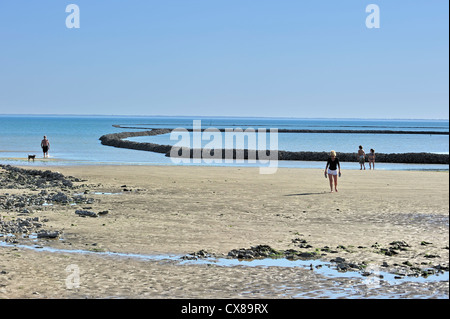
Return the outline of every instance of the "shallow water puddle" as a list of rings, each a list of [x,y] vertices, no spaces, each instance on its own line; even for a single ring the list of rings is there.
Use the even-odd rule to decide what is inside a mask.
[[[191,259],[187,260],[182,258],[182,255],[171,255],[167,254],[159,255],[151,255],[127,253],[107,252],[83,250],[71,249],[63,249],[40,246],[33,246],[22,244],[11,244],[0,240],[0,247],[11,247],[27,249],[44,252],[74,254],[90,254],[100,256],[141,259],[145,261],[168,261],[177,263],[181,265],[213,265],[223,267],[290,267],[288,268],[296,267],[310,270],[316,274],[331,278],[345,278],[349,279],[354,278],[362,279],[372,282],[383,282],[391,284],[396,284],[404,282],[425,283],[449,281],[449,272],[444,272],[432,274],[426,277],[414,276],[403,276],[399,279],[397,275],[375,268],[367,271],[371,274],[368,276],[363,276],[359,271],[350,271],[342,272],[333,267],[333,263],[328,263],[318,260],[290,260],[283,258],[270,258],[247,260],[243,260],[228,258],[216,258],[212,257],[208,258]],[[36,240],[37,236],[30,235],[30,239]]]
[[[328,277],[361,278],[367,277],[374,281],[386,281],[391,283],[406,282],[424,282],[445,281],[449,281],[449,272],[437,273],[426,277],[405,276],[400,279],[395,278],[397,275],[377,269],[372,269],[370,276],[364,276],[360,273],[356,271],[348,271],[342,272],[334,268],[332,263],[328,263],[318,260],[297,260],[293,261],[283,258],[273,259],[275,258],[269,258],[248,260],[244,260],[225,258],[209,258],[205,259],[191,260],[181,262],[182,264],[186,263],[201,264],[213,264],[218,266],[231,267],[235,266],[254,267],[299,267],[311,270],[318,274]]]
[[[121,195],[124,193],[120,193],[104,192],[95,192],[90,194],[99,195]]]
[[[74,196],[78,196],[91,195],[123,195],[123,193],[121,192],[90,192],[86,193],[82,192],[84,193],[75,193]]]

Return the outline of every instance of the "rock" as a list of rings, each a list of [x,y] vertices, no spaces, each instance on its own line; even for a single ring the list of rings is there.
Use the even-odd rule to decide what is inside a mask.
[[[280,252],[274,249],[267,245],[259,245],[257,246],[252,247],[249,249],[235,249],[229,252],[228,256],[233,258],[244,259],[267,258],[271,258],[275,257],[280,256]]]
[[[65,194],[61,192],[58,192],[57,194],[49,198],[50,201],[65,204],[69,204],[72,200],[70,197]]]
[[[440,256],[438,255],[431,254],[427,254],[423,257],[428,258],[440,258]]]
[[[60,232],[56,231],[46,231],[44,230],[37,233],[37,235],[38,238],[58,238],[60,236]]]
[[[49,170],[44,171],[24,169],[6,165],[0,164],[0,168],[6,171],[4,178],[0,178],[0,188],[20,188],[18,189],[27,188],[35,188],[63,187],[74,188],[73,182],[78,182],[79,180],[73,177],[66,177],[62,174],[58,172],[53,172]]]
[[[406,248],[411,246],[404,241],[395,241],[390,243],[390,245],[394,247],[389,248],[392,250],[392,249],[405,251],[407,250]]]
[[[204,250],[200,250],[200,251],[189,254],[181,257],[181,259],[186,260],[194,260],[208,258],[212,257],[212,254],[211,254]]]
[[[446,271],[448,272],[449,271],[449,267],[447,264],[447,266],[439,264],[439,265],[434,266],[433,268],[434,268],[440,271]]]
[[[76,214],[80,215],[82,217],[97,217],[99,216],[95,213],[91,211],[83,210],[76,210],[75,213]]]
[[[299,256],[299,257],[307,259],[313,259],[317,257],[317,254],[314,252],[303,252],[297,255]]]
[[[338,266],[337,267],[338,271],[342,271],[344,272],[350,269],[349,265],[345,263],[340,263],[336,265]]]
[[[292,238],[292,243],[295,243],[293,244],[297,243],[306,244],[307,242],[305,239],[297,238],[293,239]]]
[[[340,257],[336,257],[335,259],[331,259],[330,262],[341,263],[345,262],[345,259]]]
[[[389,249],[385,249],[383,248],[379,250],[383,253],[385,254],[383,255],[389,256],[393,256],[398,254],[398,252],[391,248]]]

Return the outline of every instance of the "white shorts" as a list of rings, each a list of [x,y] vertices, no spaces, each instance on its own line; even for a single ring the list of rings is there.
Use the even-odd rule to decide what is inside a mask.
[[[332,170],[328,169],[327,173],[329,174],[327,175],[332,175],[337,176],[338,175],[338,171],[336,170]]]

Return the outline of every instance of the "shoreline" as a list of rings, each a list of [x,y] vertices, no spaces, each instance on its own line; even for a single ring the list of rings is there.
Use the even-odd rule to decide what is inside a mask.
[[[46,168],[51,169],[61,167],[101,166],[136,166],[149,167],[153,166],[178,167],[230,167],[246,168],[265,167],[257,163],[252,164],[247,162],[241,163],[220,163],[216,164],[198,163],[186,163],[180,164],[169,162],[132,162],[128,163],[118,162],[106,162],[102,161],[94,162],[67,159],[51,157],[49,158],[36,158],[36,162],[28,161],[26,157],[16,157],[12,158],[4,158],[0,159],[1,164],[22,167],[32,169],[44,169]],[[385,171],[430,171],[449,172],[449,166],[445,164],[421,164],[399,163],[388,163],[376,162],[376,170]],[[288,161],[278,160],[278,168],[307,169],[322,169],[325,165],[327,161]],[[360,170],[358,162],[341,162],[341,166],[346,170]],[[368,162],[365,162],[366,166],[368,166]],[[367,172],[371,169],[366,168]]]
[[[275,175],[259,175],[256,168],[157,166],[99,166],[52,167],[44,185],[42,178],[26,179],[22,189],[14,182],[11,188],[0,188],[0,214],[3,220],[38,218],[45,230],[61,232],[58,240],[43,238],[38,240],[38,245],[50,248],[150,255],[155,254],[190,254],[203,251],[220,256],[245,248],[267,245],[276,250],[294,250],[300,253],[315,253],[325,261],[338,260],[342,269],[352,264],[372,266],[381,271],[391,268],[395,271],[440,267],[448,272],[448,173],[439,172],[371,171],[368,175],[358,171],[347,171],[339,181],[340,192],[331,194],[327,192],[328,184],[319,169],[281,168]],[[21,258],[6,257],[14,252],[13,247],[1,247],[0,269],[16,275],[7,280],[0,276],[0,284],[5,284],[7,288],[0,288],[0,297],[3,290],[23,297],[33,289],[33,282],[43,278],[22,278],[26,266],[43,275],[56,270],[57,261],[66,260],[64,267],[70,262],[78,263],[92,281],[78,291],[83,295],[106,297],[107,287],[95,293],[92,287],[106,284],[96,276],[107,273],[113,267],[126,278],[144,281],[146,268],[171,269],[182,282],[193,276],[204,274],[205,268],[199,265],[164,265],[128,259],[109,261],[100,255],[79,256],[19,250]],[[254,273],[263,276],[262,270],[233,267],[213,274],[218,282]],[[6,192],[10,201],[32,199],[36,203],[43,198],[51,205],[1,209],[2,197]],[[129,297],[140,296],[125,281],[113,285],[120,295]],[[98,213],[109,212],[96,218],[79,216],[73,212],[81,209]],[[276,283],[271,278],[264,289],[272,297],[281,296],[270,286]],[[227,287],[216,287],[215,296],[232,296]],[[54,260],[53,264],[43,263],[31,264],[22,258]],[[74,292],[57,286],[51,288],[65,296],[73,296]],[[269,270],[290,277],[293,271],[282,268]],[[80,196],[92,202],[76,202],[75,206],[70,205],[71,199]],[[195,294],[204,298],[208,294],[198,286]],[[161,289],[175,289],[159,281]],[[445,288],[448,282],[432,284]],[[361,183],[370,176],[371,183]],[[0,168],[0,179],[6,173]],[[129,267],[133,267],[132,273],[126,274]],[[16,287],[25,285],[27,289],[21,290]],[[49,194],[38,195],[45,189]],[[64,276],[64,269],[60,270],[60,276]],[[24,214],[23,209],[31,210]]]

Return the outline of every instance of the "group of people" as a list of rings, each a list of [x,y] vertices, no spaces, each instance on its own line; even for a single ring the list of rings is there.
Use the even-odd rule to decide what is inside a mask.
[[[360,144],[357,157],[360,164],[360,170],[364,169],[365,170],[366,169],[365,164],[365,160],[366,154],[362,146]],[[369,168],[370,169],[375,169],[375,151],[374,149],[370,149],[370,153],[368,154]]]
[[[330,153],[330,157],[328,158],[324,173],[326,178],[328,175],[330,186],[331,192],[333,192],[333,187],[334,185],[334,192],[338,192],[337,188],[337,184],[338,176],[341,177],[341,169],[340,165],[339,160],[336,156],[336,153],[333,149]],[[357,156],[360,166],[360,170],[366,169],[365,164],[366,153],[360,144]],[[368,157],[370,169],[375,169],[375,150],[371,149]]]

